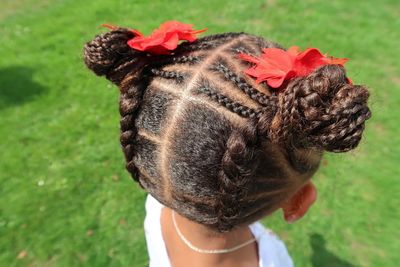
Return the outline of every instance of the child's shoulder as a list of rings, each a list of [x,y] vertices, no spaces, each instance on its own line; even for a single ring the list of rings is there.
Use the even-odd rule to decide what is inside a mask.
[[[258,249],[260,260],[260,266],[271,266],[290,267],[294,267],[293,262],[283,241],[271,230],[265,227],[258,221],[249,226],[253,234],[258,240]]]

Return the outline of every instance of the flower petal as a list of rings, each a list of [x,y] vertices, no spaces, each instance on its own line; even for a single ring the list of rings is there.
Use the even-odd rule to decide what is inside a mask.
[[[174,50],[177,46],[179,41],[179,37],[177,33],[171,33],[173,34],[168,34],[170,35],[166,38],[165,39],[162,45],[164,47],[169,50]]]
[[[318,49],[314,48],[309,48],[305,50],[305,51],[298,54],[295,61],[295,70],[299,76],[305,76],[307,75],[320,66],[325,65],[324,56]]]
[[[158,54],[168,54],[178,46],[180,40],[185,40],[191,43],[197,39],[196,35],[203,32],[208,29],[196,30],[192,30],[192,25],[183,23],[176,21],[168,21],[162,24],[161,24],[159,28],[154,30],[151,35],[146,37],[142,35],[139,35],[129,40],[128,44],[130,47],[140,51],[147,51],[151,53]]]
[[[257,64],[245,72],[252,77],[257,77],[256,82],[259,83],[263,81],[266,81],[268,85],[274,88],[280,87],[284,81],[288,74],[293,72],[292,70],[294,62],[294,56],[290,54],[286,51],[278,48],[265,48],[260,58],[258,58],[242,53],[238,55],[243,60]]]
[[[287,51],[277,48],[266,48],[262,50],[263,54],[259,57],[256,57],[242,53],[238,55],[240,59],[256,64],[254,66],[246,70],[245,73],[256,78],[256,82],[259,83],[265,81],[271,88],[280,88],[284,82],[295,77],[308,75],[320,66],[330,64],[338,64],[342,65],[346,63],[348,59],[344,58],[338,58],[328,57],[324,55],[316,48],[309,48],[302,52],[301,53],[298,46],[292,46]],[[351,83],[350,78],[348,83]]]
[[[341,65],[343,66],[348,60],[348,58],[341,58],[327,57],[326,60],[327,64],[336,64]]]
[[[256,64],[260,62],[261,61],[257,58],[250,55],[244,54],[245,53],[241,53],[237,56],[242,59],[249,62],[256,63]]]
[[[300,52],[300,50],[298,46],[291,46],[287,51],[288,53],[294,57],[296,57]]]

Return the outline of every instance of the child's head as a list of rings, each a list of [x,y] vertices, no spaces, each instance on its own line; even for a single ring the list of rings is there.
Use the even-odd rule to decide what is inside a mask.
[[[281,47],[277,44],[246,33],[227,33],[203,37],[194,42],[183,42],[170,55],[154,55],[132,49],[126,44],[136,34],[128,29],[118,28],[97,36],[85,46],[84,55],[87,66],[98,75],[104,76],[120,87],[121,143],[126,159],[126,168],[141,186],[163,204],[175,210],[185,217],[220,231],[227,231],[238,225],[250,223],[276,210],[308,182],[318,168],[323,151],[344,152],[355,148],[360,141],[365,122],[371,115],[366,103],[369,95],[365,87],[349,84],[343,67],[338,65],[324,65],[307,76],[293,79],[278,93],[263,83],[258,84],[243,72],[251,65],[237,56],[241,52],[258,56],[264,48]]]

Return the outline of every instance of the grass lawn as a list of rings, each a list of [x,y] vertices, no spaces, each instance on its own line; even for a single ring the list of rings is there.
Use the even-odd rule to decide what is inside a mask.
[[[64,266],[147,266],[148,262],[143,229],[145,195],[124,170],[124,161],[119,146],[118,90],[104,79],[97,78],[86,69],[82,60],[82,48],[85,42],[106,29],[98,27],[102,22],[138,28],[147,34],[164,20],[173,19],[195,24],[198,29],[209,27],[207,34],[230,31],[244,31],[264,36],[286,46],[299,45],[302,49],[312,45],[336,57],[349,57],[350,61],[346,64],[349,75],[354,82],[367,84],[371,90],[370,105],[374,116],[368,123],[362,143],[354,152],[343,154],[327,154],[322,167],[314,178],[320,198],[303,220],[291,225],[284,223],[280,211],[263,221],[266,225],[276,231],[286,243],[296,265],[301,267],[400,266],[400,213],[399,209],[400,143],[399,121],[400,103],[400,1],[345,1],[278,1],[214,1],[196,0],[180,1],[32,0],[2,0],[0,6],[0,244],[0,266]]]

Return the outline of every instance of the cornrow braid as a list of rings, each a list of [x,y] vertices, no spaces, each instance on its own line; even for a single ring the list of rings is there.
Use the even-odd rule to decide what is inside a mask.
[[[246,197],[248,193],[248,185],[254,175],[259,163],[259,154],[257,132],[254,119],[252,121],[244,126],[240,131],[233,129],[227,141],[225,153],[222,158],[222,162],[218,180],[219,186],[219,202],[217,207],[218,213],[218,222],[217,227],[220,232],[225,232],[230,230],[242,220],[239,215],[243,208],[241,200]]]
[[[178,63],[195,63],[200,61],[200,57],[196,56],[186,56],[185,55],[178,57],[174,57],[173,60],[173,62]]]
[[[179,54],[184,52],[203,51],[211,49],[216,47],[226,42],[235,38],[237,38],[244,34],[243,32],[235,33],[230,32],[226,33],[218,34],[206,36],[195,41],[189,44],[184,43],[183,45],[179,46],[176,50],[176,54]]]
[[[172,71],[166,71],[160,70],[153,68],[151,70],[152,74],[153,74],[156,76],[162,77],[168,79],[174,79],[177,83],[182,82],[184,79],[184,75],[180,73]]]
[[[201,58],[200,56],[185,55],[181,55],[176,57],[168,58],[169,63],[176,63],[180,64],[185,63],[193,64],[198,63],[200,62]]]
[[[239,115],[243,117],[253,118],[256,117],[260,116],[261,112],[260,111],[256,111],[250,108],[233,101],[227,97],[222,94],[218,93],[214,90],[208,87],[203,86],[198,89],[198,91],[205,94],[215,101],[217,102],[226,108]]]
[[[233,52],[237,54],[244,53],[249,55],[253,55],[254,57],[253,53],[253,50],[252,50],[244,45],[242,44],[244,43],[239,43],[238,45],[231,48],[230,50]]]
[[[265,106],[270,106],[272,109],[272,105],[275,105],[275,102],[271,101],[270,102],[269,96],[268,96],[257,90],[247,83],[244,79],[240,77],[230,70],[222,63],[221,62],[211,68],[223,74],[226,79],[234,84],[252,99]]]

